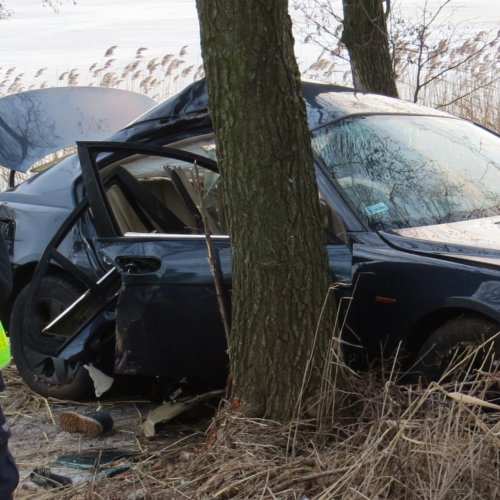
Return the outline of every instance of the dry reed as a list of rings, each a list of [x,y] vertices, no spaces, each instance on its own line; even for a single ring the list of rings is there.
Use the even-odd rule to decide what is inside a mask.
[[[182,46],[177,55],[169,53],[160,58],[154,57],[148,60],[146,56],[148,47],[140,47],[136,50],[134,59],[121,68],[117,60],[118,45],[112,45],[105,51],[101,60],[90,65],[87,74],[83,75],[75,68],[59,73],[54,81],[49,83],[47,73],[49,68],[45,67],[39,69],[32,75],[28,75],[23,72],[16,73],[17,68],[13,67],[6,69],[0,67],[0,96],[38,88],[44,88],[50,85],[55,86],[61,85],[68,86],[97,86],[114,87],[143,93],[159,101],[164,100],[180,90],[189,83],[203,76],[203,71],[199,68],[195,72],[195,66],[189,64],[183,59],[188,53],[188,46]]]
[[[264,419],[247,418],[224,403],[206,430],[206,421],[199,422],[192,433],[175,434],[175,426],[165,426],[153,445],[144,438],[138,438],[140,452],[129,469],[112,478],[101,478],[97,470],[92,480],[43,494],[20,490],[18,498],[110,498],[219,498],[246,499],[250,498],[339,499],[367,498],[428,499],[453,499],[460,498],[491,499],[500,496],[500,412],[486,409],[475,403],[467,405],[456,400],[455,392],[470,394],[482,400],[487,390],[500,385],[500,373],[483,374],[478,380],[464,384],[444,386],[433,384],[427,388],[398,385],[384,374],[373,371],[354,381],[355,390],[345,396],[345,405],[330,426],[317,434],[314,421],[300,420],[287,425]],[[45,400],[29,392],[10,370],[7,379],[10,392],[16,395],[6,407],[8,418],[15,420],[17,414],[28,414],[35,418],[52,418],[51,414],[68,403]],[[295,444],[289,446],[292,434]]]

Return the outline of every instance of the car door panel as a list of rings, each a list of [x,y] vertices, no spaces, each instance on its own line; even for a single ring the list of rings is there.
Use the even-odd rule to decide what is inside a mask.
[[[159,268],[150,272],[131,272],[125,267],[118,265],[122,283],[116,311],[116,334],[115,371],[119,373],[161,376],[175,379],[186,378],[191,381],[202,381],[209,384],[223,383],[226,375],[227,364],[226,343],[211,271],[208,264],[207,244],[204,236],[196,238],[154,235],[152,240],[146,240],[147,236],[118,238],[110,241],[99,241],[104,258],[116,264],[125,257],[130,261],[134,255],[153,257],[162,263]],[[228,238],[218,238],[213,241],[219,261],[225,287],[229,289],[231,282],[230,244]]]

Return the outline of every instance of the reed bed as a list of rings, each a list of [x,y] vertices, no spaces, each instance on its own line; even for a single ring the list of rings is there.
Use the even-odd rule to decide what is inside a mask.
[[[182,46],[177,53],[167,53],[161,57],[148,58],[148,47],[138,47],[133,59],[122,66],[117,59],[118,45],[113,45],[106,49],[100,61],[92,63],[84,75],[76,67],[50,78],[49,67],[41,67],[32,76],[14,67],[0,69],[0,97],[23,91],[56,86],[99,86],[119,88],[145,94],[160,102],[173,95],[189,84],[205,76],[203,66],[188,62],[188,46]],[[454,70],[445,72],[442,76],[423,88],[419,96],[420,103],[444,110],[473,121],[500,133],[500,110],[499,45],[498,40],[489,50],[474,56],[477,46],[465,43],[458,47],[450,48],[450,66],[455,58],[467,59],[467,63],[459,66]],[[345,62],[339,63],[339,58],[321,57],[310,65],[302,68],[303,77],[338,84],[350,85],[350,72]],[[415,66],[407,65],[400,68],[398,81],[401,98],[411,100],[415,89]],[[0,190],[7,187],[8,173],[5,169],[0,169]],[[17,174],[18,182],[30,175]],[[55,155],[43,161],[54,160]]]
[[[123,65],[119,63],[116,54],[119,50],[118,45],[113,45],[106,49],[100,61],[92,63],[84,74],[76,67],[52,76],[49,67],[41,67],[33,75],[29,75],[15,67],[5,68],[0,68],[0,96],[40,88],[60,86],[98,86],[120,88],[145,94],[151,97],[159,102],[174,94],[193,81],[200,79],[204,74],[202,65],[193,64],[186,60],[188,53],[188,46],[182,46],[177,53],[168,53],[160,57],[148,58],[148,47],[139,47],[132,60]]]

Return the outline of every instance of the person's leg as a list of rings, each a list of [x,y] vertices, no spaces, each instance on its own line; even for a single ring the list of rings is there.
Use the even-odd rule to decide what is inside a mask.
[[[0,406],[0,500],[8,500],[12,499],[12,494],[17,486],[19,479],[18,471],[13,458],[8,449],[8,439],[10,435],[6,425],[6,421],[2,410]]]

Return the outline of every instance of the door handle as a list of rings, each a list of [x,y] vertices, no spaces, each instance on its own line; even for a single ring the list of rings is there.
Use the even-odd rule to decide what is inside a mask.
[[[160,269],[161,265],[161,261],[159,258],[152,256],[130,256],[122,255],[116,257],[115,262],[120,271],[129,274],[143,274],[152,273]]]

